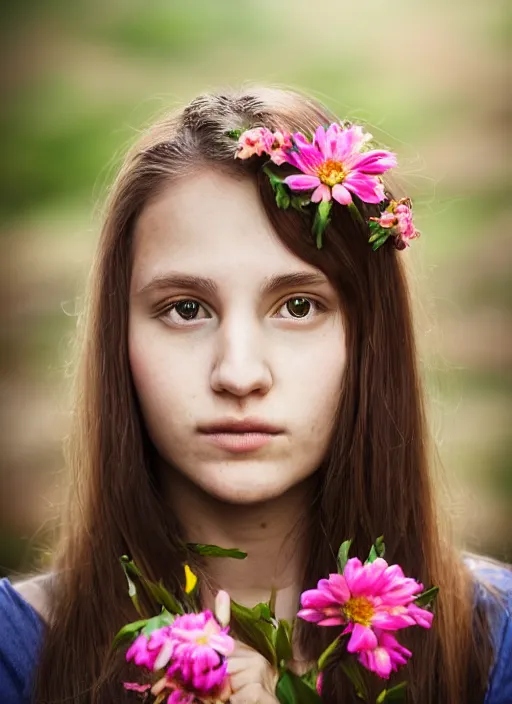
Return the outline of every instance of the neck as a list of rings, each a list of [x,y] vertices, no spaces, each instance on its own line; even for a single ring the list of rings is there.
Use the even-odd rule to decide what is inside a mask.
[[[311,501],[312,479],[308,480],[294,487],[281,496],[255,504],[245,505],[226,503],[207,494],[181,474],[166,467],[163,473],[165,483],[172,491],[166,490],[167,499],[182,527],[187,542],[214,544],[226,548],[237,548],[247,553],[247,557],[243,560],[216,558],[206,558],[206,575],[202,576],[202,595],[205,607],[211,607],[214,596],[219,589],[224,589],[237,601],[247,606],[269,599],[272,588],[277,590],[276,611],[277,617],[290,619],[295,616],[301,589],[303,573],[307,558],[307,517]]]

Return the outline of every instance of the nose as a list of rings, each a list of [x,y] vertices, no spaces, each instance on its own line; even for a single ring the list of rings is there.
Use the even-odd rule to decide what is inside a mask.
[[[262,335],[249,323],[238,320],[229,322],[225,321],[219,330],[219,340],[211,376],[211,388],[217,392],[226,392],[238,397],[243,397],[255,392],[266,394],[272,386],[273,380],[269,365],[265,359]]]

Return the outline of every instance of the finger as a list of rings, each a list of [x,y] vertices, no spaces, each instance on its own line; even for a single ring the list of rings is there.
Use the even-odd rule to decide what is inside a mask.
[[[230,704],[278,704],[278,701],[274,695],[270,694],[258,683],[253,683],[248,685],[241,690],[230,696]]]
[[[250,669],[254,666],[255,660],[253,657],[239,656],[230,656],[228,659],[228,663],[227,670],[230,675],[233,675],[245,669]]]
[[[257,664],[251,663],[250,666],[230,674],[230,682],[232,690],[236,692],[250,685],[257,684],[269,691],[273,691],[272,678],[265,667],[262,667]]]

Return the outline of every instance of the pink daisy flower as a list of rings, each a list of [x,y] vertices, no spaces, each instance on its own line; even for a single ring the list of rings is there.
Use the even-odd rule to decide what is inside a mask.
[[[300,618],[324,626],[347,625],[342,634],[352,634],[346,648],[350,652],[372,651],[380,647],[376,631],[395,631],[413,625],[420,625],[426,628],[431,626],[433,614],[412,604],[416,595],[423,591],[423,585],[415,580],[404,576],[402,569],[397,565],[390,565],[382,558],[377,558],[374,562],[363,565],[358,558],[351,558],[346,563],[343,574],[330,574],[328,579],[323,579],[318,582],[317,589],[307,590],[301,596],[302,609],[297,613]]]
[[[381,150],[360,151],[372,136],[364,133],[362,127],[356,125],[346,128],[334,123],[326,129],[322,126],[318,126],[311,144],[302,133],[294,133],[293,138],[296,149],[286,152],[286,161],[300,170],[303,174],[288,176],[283,182],[295,191],[312,190],[311,202],[335,200],[344,205],[352,204],[352,194],[369,203],[380,203],[384,198],[384,187],[379,176],[396,165],[396,157],[392,152]]]

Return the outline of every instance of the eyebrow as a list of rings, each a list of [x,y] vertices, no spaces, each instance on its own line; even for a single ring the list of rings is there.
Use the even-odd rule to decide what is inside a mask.
[[[177,273],[170,273],[154,277],[148,284],[137,290],[136,295],[171,288],[186,290],[194,289],[206,296],[215,296],[218,292],[218,287],[214,279]],[[308,272],[298,272],[294,273],[276,275],[266,278],[260,289],[260,295],[269,295],[285,288],[318,285],[329,283],[327,278],[323,274]]]

